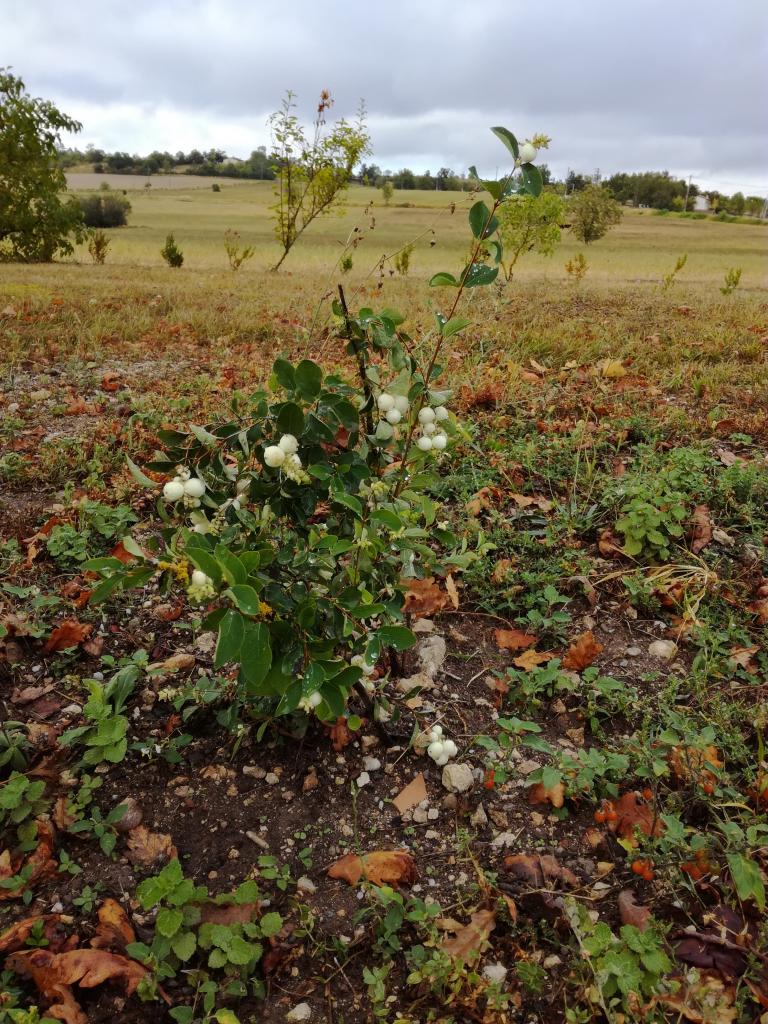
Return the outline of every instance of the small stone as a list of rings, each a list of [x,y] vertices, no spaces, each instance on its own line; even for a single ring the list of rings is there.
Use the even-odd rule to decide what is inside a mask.
[[[421,807],[417,807],[413,810],[412,819],[416,824],[423,824],[427,822],[428,816],[427,811]]]
[[[309,1020],[311,1016],[311,1009],[308,1003],[303,1002],[298,1004],[286,1014],[285,1021],[294,1022],[300,1022]]]
[[[472,767],[464,763],[448,763],[443,769],[442,777],[441,781],[445,789],[452,793],[458,793],[465,792],[471,789],[474,783],[474,777]]]
[[[491,845],[496,848],[505,848],[509,846],[513,846],[518,837],[517,833],[507,831],[501,833],[493,839]]]
[[[242,769],[243,776],[244,775],[258,779],[264,779],[267,773],[265,769],[260,766],[254,765],[244,765]]]
[[[519,772],[524,775],[528,775],[540,768],[540,764],[536,761],[532,759],[525,759],[520,762],[518,766]]]
[[[446,657],[447,649],[445,639],[438,635],[433,635],[420,642],[416,649],[416,654],[419,660],[419,664],[422,672],[432,679],[437,675]]]
[[[562,963],[561,959],[558,955],[554,954],[545,958],[542,965],[546,969],[551,969],[557,966]]]
[[[62,913],[64,908],[60,900],[52,904],[50,908],[50,912],[56,914]]]
[[[317,887],[313,881],[306,876],[302,876],[297,881],[297,889],[300,891],[310,895],[316,893]]]
[[[371,782],[370,776],[368,772],[364,771],[357,777],[356,782],[358,788],[362,788],[367,785]]]
[[[656,640],[651,643],[648,648],[648,654],[652,657],[667,660],[671,660],[676,656],[678,649],[677,644],[672,641],[666,640]]]
[[[366,752],[379,744],[379,737],[375,735],[366,735],[361,738],[361,746],[363,751]]]
[[[240,853],[238,849],[233,847],[229,850],[228,855],[228,859],[231,861],[238,860],[240,857]]]
[[[363,760],[363,768],[368,772],[379,770],[381,769],[381,761],[375,757],[367,756]]]
[[[507,974],[507,968],[498,963],[493,964],[487,964],[483,969],[483,975],[490,983],[501,984],[505,981]]]
[[[440,838],[440,834],[436,830],[432,829],[427,829],[424,834],[426,839],[435,840]]]
[[[439,817],[439,812],[438,808],[429,808],[427,811],[427,816],[428,820],[437,820]]]
[[[632,657],[632,658],[640,656],[642,652],[640,648],[636,646],[631,646],[626,648],[625,653],[628,657]]]
[[[420,618],[415,621],[411,627],[412,631],[417,634],[429,634],[433,632],[435,627],[433,621],[425,618]]]
[[[269,844],[257,833],[249,829],[245,834],[247,838],[260,848],[265,850],[269,850]]]
[[[447,810],[456,810],[458,801],[455,794],[449,793],[442,799],[441,804],[442,807]]]
[[[265,775],[264,781],[270,786],[278,784],[280,780],[278,775],[274,772],[270,772]]]
[[[470,818],[470,822],[473,826],[478,827],[485,826],[488,822],[488,817],[482,803],[480,803]]]

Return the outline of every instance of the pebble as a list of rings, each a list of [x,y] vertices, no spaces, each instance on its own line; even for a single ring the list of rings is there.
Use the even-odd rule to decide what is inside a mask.
[[[470,818],[470,822],[473,826],[477,827],[485,825],[488,823],[488,817],[482,803],[480,803]]]
[[[257,833],[249,829],[245,834],[247,838],[251,840],[256,845],[262,849],[267,850],[269,849],[269,844]]]
[[[375,757],[367,756],[363,760],[363,766],[366,772],[376,771],[381,769],[381,761]]]
[[[666,640],[656,640],[651,643],[648,648],[648,654],[653,657],[668,660],[673,659],[677,654],[678,649],[677,644],[672,641]]]
[[[370,776],[368,772],[364,771],[357,777],[356,782],[358,788],[362,788],[367,785],[371,782]]]
[[[443,769],[441,780],[444,787],[451,793],[458,793],[465,792],[471,789],[475,781],[473,771],[471,766],[467,764],[458,762],[460,763],[448,763]]]
[[[313,881],[305,876],[303,876],[298,879],[296,884],[298,890],[307,894],[313,894],[317,892],[317,887]]]
[[[304,1002],[298,1004],[286,1014],[285,1021],[294,1022],[300,1022],[309,1020],[312,1012],[308,1003]]]
[[[428,818],[427,811],[420,807],[416,807],[413,812],[412,819],[415,823],[419,824],[423,824],[427,822]]]
[[[493,964],[487,964],[483,969],[483,976],[492,983],[501,984],[505,981],[507,974],[507,968],[497,962]]]
[[[265,775],[264,780],[268,785],[275,785],[279,783],[279,777],[275,772],[270,772]]]
[[[243,765],[242,770],[243,775],[244,775],[258,779],[264,779],[267,773],[265,769],[256,765]]]
[[[631,646],[626,648],[625,653],[628,657],[632,657],[632,658],[640,656],[642,652],[640,648],[636,646]]]

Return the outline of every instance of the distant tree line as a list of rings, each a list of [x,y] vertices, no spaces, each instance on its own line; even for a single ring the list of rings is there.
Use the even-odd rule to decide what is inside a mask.
[[[595,184],[603,185],[620,204],[679,212],[693,211],[697,196],[706,196],[710,212],[738,216],[761,216],[765,198],[737,192],[730,196],[714,191],[704,192],[693,182],[673,177],[668,171],[618,172],[603,180],[599,173],[587,174],[570,170],[563,181],[555,180],[546,164],[540,164],[545,187],[565,197]],[[181,151],[175,153],[155,151],[144,157],[119,151],[111,153],[89,146],[85,150],[65,149],[58,154],[61,169],[89,163],[95,172],[145,175],[171,173],[250,179],[274,180],[275,176],[275,157],[263,146],[253,151],[247,159],[232,158],[220,149]],[[388,181],[395,190],[470,191],[474,186],[472,180],[444,166],[436,172],[417,173],[407,167],[393,172],[374,163],[362,163],[353,175],[351,181],[380,188]]]

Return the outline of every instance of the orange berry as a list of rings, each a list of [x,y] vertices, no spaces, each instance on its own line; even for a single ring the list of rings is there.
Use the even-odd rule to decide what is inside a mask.
[[[653,792],[650,788],[646,787],[643,791],[642,795],[646,801],[652,800],[653,796]]]
[[[649,866],[642,872],[642,876],[646,881],[650,881],[654,878],[654,873]]]
[[[495,769],[490,769],[486,771],[483,786],[488,790],[492,790],[495,786]]]
[[[603,810],[598,810],[594,812],[594,821],[599,824],[603,824],[606,820],[606,812]]]
[[[645,871],[647,867],[647,862],[643,860],[638,859],[633,862],[631,866],[631,870],[638,875],[642,875]]]

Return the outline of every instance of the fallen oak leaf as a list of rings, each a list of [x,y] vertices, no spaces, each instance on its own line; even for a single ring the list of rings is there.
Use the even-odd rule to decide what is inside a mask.
[[[103,390],[110,392],[116,391],[122,387],[123,383],[119,375],[113,372],[108,372],[103,375],[101,386]]]
[[[140,824],[128,831],[126,840],[128,860],[135,865],[150,866],[162,860],[171,860],[178,857],[178,853],[173,843],[170,835],[150,831],[144,824]]]
[[[84,624],[74,619],[66,619],[54,628],[48,640],[42,649],[45,654],[50,654],[71,648],[81,644],[92,631],[92,624]]]
[[[236,924],[242,924],[251,922],[255,914],[259,911],[261,903],[257,901],[239,904],[235,903],[226,904],[206,903],[201,908],[201,923],[229,926]]]
[[[449,594],[438,585],[433,576],[422,579],[408,579],[401,581],[404,591],[404,597],[403,610],[408,614],[424,617],[431,617],[446,608],[451,601]]]
[[[34,915],[16,922],[0,935],[0,953],[9,954],[25,948],[29,937],[33,930],[37,931],[42,926],[42,934],[49,949],[56,952],[60,951],[66,941],[62,930],[63,926],[72,924],[74,919],[67,915],[57,913],[55,914]]]
[[[31,979],[45,999],[52,1001],[47,1011],[50,1015],[70,1024],[88,1024],[88,1019],[75,999],[70,986],[76,984],[84,988],[93,988],[106,981],[121,981],[125,987],[126,994],[130,996],[149,973],[147,969],[135,960],[101,950],[84,948],[56,954],[46,949],[35,949],[12,954],[6,961],[6,965],[15,972]]]
[[[660,836],[664,831],[664,826],[662,822],[655,814],[651,806],[644,801],[640,795],[635,792],[627,792],[617,800],[610,800],[605,803],[615,812],[607,822],[608,828],[625,840],[633,847],[637,845],[636,829],[647,836]]]
[[[558,882],[569,888],[577,888],[580,884],[579,880],[573,872],[561,866],[554,856],[548,855],[540,855],[521,854],[507,856],[504,860],[505,868],[518,879],[526,882],[536,888]]]
[[[513,659],[513,664],[518,667],[528,671],[541,664],[548,662],[557,656],[554,652],[539,652],[529,649],[519,656]]]
[[[548,803],[555,808],[559,808],[563,807],[565,800],[565,788],[563,782],[559,781],[550,787],[545,787],[542,782],[537,783],[530,787],[528,791],[528,803],[531,805],[536,805],[544,803]]]
[[[496,924],[495,911],[491,909],[483,909],[471,914],[470,923],[461,928],[450,938],[445,939],[442,944],[442,950],[455,960],[459,960],[466,964],[475,961],[483,951]]]
[[[536,644],[538,637],[534,635],[518,629],[495,629],[495,635],[496,643],[499,649],[504,650],[524,650]]]
[[[328,870],[328,877],[347,881],[350,885],[356,885],[362,880],[366,880],[375,885],[397,885],[414,881],[417,877],[416,865],[411,855],[406,850],[392,850],[390,851],[377,851],[361,856],[349,854],[336,861]]]
[[[619,893],[617,901],[620,919],[624,925],[631,925],[644,932],[648,927],[651,919],[652,913],[650,908],[636,902],[634,892],[630,890],[624,890]]]
[[[564,668],[575,671],[581,671],[591,665],[595,659],[604,649],[603,645],[596,640],[591,630],[584,633],[573,642],[566,652],[562,664]]]
[[[107,897],[97,911],[98,925],[95,934],[90,942],[92,948],[104,948],[115,947],[122,950],[130,943],[135,941],[136,935],[124,909],[117,901]]]

